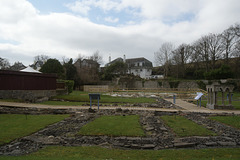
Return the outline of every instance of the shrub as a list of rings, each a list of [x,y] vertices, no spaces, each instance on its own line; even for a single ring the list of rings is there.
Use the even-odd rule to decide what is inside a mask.
[[[176,80],[174,81],[169,81],[170,88],[177,88],[180,82],[181,81]]]
[[[205,79],[213,80],[214,79],[222,79],[233,78],[233,73],[230,68],[230,67],[226,65],[222,65],[219,69],[215,69],[209,72],[206,72],[204,73]]]
[[[162,81],[158,81],[159,86],[161,87],[163,84],[163,82]]]
[[[72,93],[74,85],[74,81],[72,80],[65,80],[65,84],[67,85],[68,93]]]
[[[65,85],[67,88],[68,93],[72,93],[74,86],[74,81],[72,80],[58,80],[58,82],[62,82],[66,84]]]
[[[198,85],[200,89],[206,90],[206,85],[203,81],[199,80],[196,81],[196,82]]]

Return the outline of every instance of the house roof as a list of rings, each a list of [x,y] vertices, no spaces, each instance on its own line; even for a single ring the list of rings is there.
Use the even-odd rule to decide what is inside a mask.
[[[73,64],[76,64],[78,62],[82,63],[80,62],[85,62],[89,64],[95,64],[99,65],[99,63],[91,59],[82,59],[84,60],[79,59]]]
[[[138,58],[126,59],[126,63],[130,64],[130,66],[134,66],[135,63],[142,62],[142,64],[143,62],[142,67],[152,67],[152,62],[143,57]]]
[[[130,67],[132,63],[133,64],[138,62],[142,62],[145,64],[142,66],[148,67],[152,67],[152,62],[143,57],[139,57],[141,58],[136,58],[126,59],[126,63],[130,65]],[[120,58],[120,57],[108,63],[106,66],[114,63],[119,61],[123,62],[123,58]]]
[[[99,64],[97,62],[91,59],[84,59],[82,60],[90,64]]]

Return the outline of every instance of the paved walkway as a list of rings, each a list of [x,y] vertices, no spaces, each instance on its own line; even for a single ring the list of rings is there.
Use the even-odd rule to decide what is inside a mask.
[[[240,110],[212,110],[202,107],[197,107],[197,105],[190,103],[187,102],[180,99],[176,99],[176,105],[184,109],[170,109],[156,108],[152,108],[134,107],[121,107],[122,109],[137,110],[145,110],[169,112],[175,112],[179,111],[186,112],[208,113],[232,113],[240,115]],[[6,102],[0,102],[0,106],[20,107],[39,108],[46,108],[65,109],[69,109],[73,110],[82,109],[87,109],[90,107],[88,106],[64,106],[48,105],[36,104],[28,103],[24,103]],[[119,107],[106,106],[102,107],[101,105],[100,108],[101,109],[115,109]],[[171,99],[164,99],[170,102],[173,102],[173,100]],[[96,109],[97,109],[96,105],[91,108]]]
[[[35,104],[29,103],[24,103],[6,102],[1,102],[0,100],[0,107],[3,106],[21,107],[38,108],[47,109],[47,108],[64,109],[69,109],[73,110],[82,109],[89,109],[89,106],[72,106],[50,105]],[[131,107],[109,106],[100,106],[100,110],[103,109],[114,109],[119,108],[133,110],[145,110],[158,111],[175,112],[180,111],[176,109],[168,109],[158,108],[140,107]],[[96,106],[92,106],[93,109],[98,109],[98,107]]]
[[[175,104],[180,107],[190,112],[194,112],[207,113],[229,113],[240,114],[240,110],[212,110],[204,107],[200,107],[195,104],[191,103],[185,101],[180,99],[176,99]],[[164,99],[166,100],[173,103],[173,99]]]

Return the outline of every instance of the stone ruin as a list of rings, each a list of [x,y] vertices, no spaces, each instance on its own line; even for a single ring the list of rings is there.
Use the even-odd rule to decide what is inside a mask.
[[[214,83],[206,86],[208,94],[207,101],[207,108],[212,109],[234,109],[234,107],[232,105],[232,94],[234,87],[233,85],[227,84],[221,84],[217,82]],[[216,102],[218,102],[217,94],[220,92],[221,92],[222,98],[221,97],[222,104],[220,105]],[[225,105],[225,101],[226,95],[225,93],[227,93],[227,97],[228,103],[229,104]]]
[[[0,113],[19,113],[26,110],[30,114],[70,114],[71,116],[62,121],[58,122],[30,135],[17,139],[7,144],[0,145],[0,156],[5,155],[12,156],[25,155],[37,151],[50,145],[71,146],[98,146],[107,148],[130,149],[155,150],[187,148],[195,149],[210,148],[224,148],[229,147],[236,148],[240,148],[240,130],[236,128],[226,125],[210,119],[211,116],[216,116],[216,114],[204,113],[194,113],[178,111],[164,112],[165,111],[131,110],[118,108],[111,110],[102,110],[90,112],[89,110],[83,109],[78,109],[74,110],[70,109],[43,109],[16,107],[15,108],[6,106],[1,108],[0,109]],[[145,137],[109,136],[104,135],[100,136],[80,135],[78,133],[81,128],[88,123],[103,115],[114,115],[118,116],[135,115],[139,115],[140,119],[139,121],[146,135]],[[215,136],[201,136],[179,137],[165,123],[160,117],[166,115],[172,116],[176,115],[180,115],[217,134]],[[230,114],[223,114],[224,117]]]

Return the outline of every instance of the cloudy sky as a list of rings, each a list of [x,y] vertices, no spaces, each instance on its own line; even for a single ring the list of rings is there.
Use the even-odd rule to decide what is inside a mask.
[[[8,59],[12,64],[16,61],[22,62],[26,65],[33,63],[34,56],[44,54],[60,60],[64,57],[76,59],[79,54],[89,56],[98,50],[103,57],[104,63],[108,62],[108,58],[111,54],[112,60],[125,54],[127,58],[145,57],[154,63],[154,52],[165,42],[171,42],[177,45],[181,43],[190,43],[204,35],[210,33],[220,33],[231,25],[240,22],[240,0],[0,0],[0,57]]]

